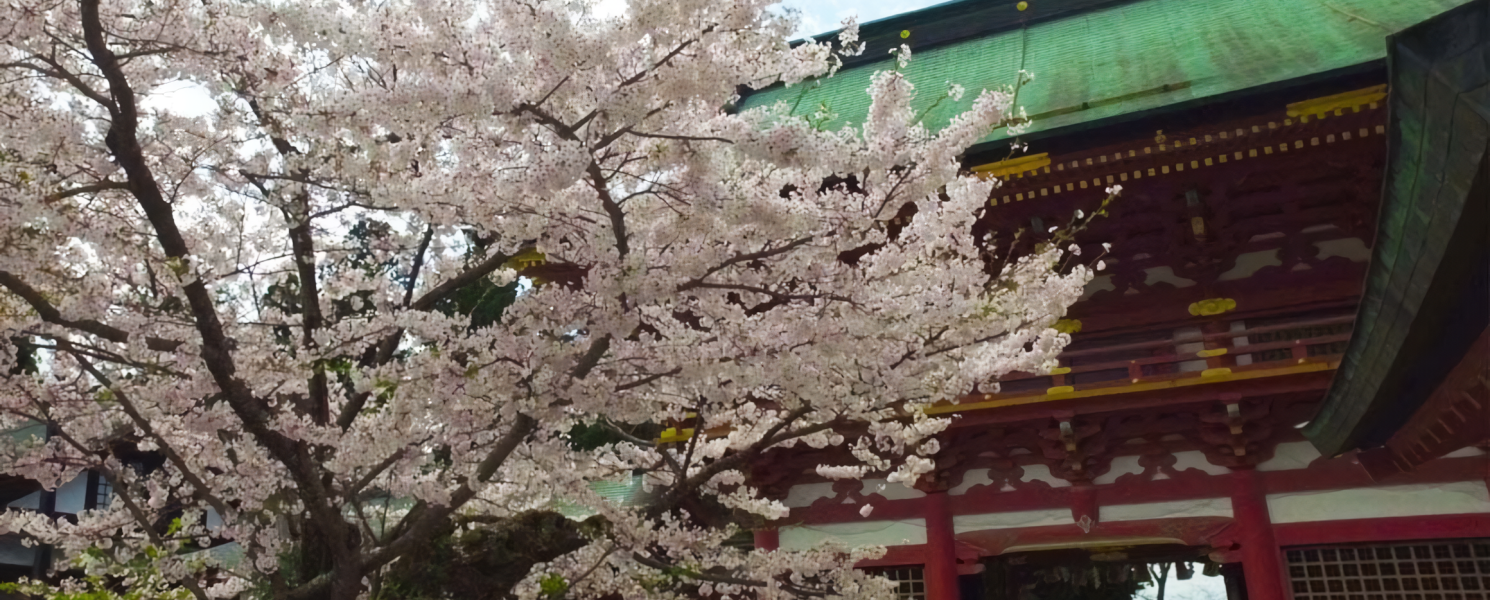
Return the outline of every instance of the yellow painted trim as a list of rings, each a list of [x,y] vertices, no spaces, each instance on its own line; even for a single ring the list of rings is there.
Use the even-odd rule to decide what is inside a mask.
[[[1046,392],[1047,395],[1068,394],[1075,391],[1073,386],[1058,386],[1054,387],[1048,388]]]
[[[1232,374],[1232,370],[1228,368],[1214,368],[1212,369],[1207,369],[1201,372],[1201,377],[1206,378],[1213,378]]]
[[[1049,166],[1051,162],[1048,153],[1041,153],[973,167],[971,171],[982,177],[1004,177],[1015,174],[1036,170],[1040,168]]]
[[[1220,383],[1315,372],[1336,369],[1340,363],[1336,362],[1311,362],[1293,366],[1230,373],[1214,377],[1195,377],[1076,391],[1058,394],[1044,394],[1012,397],[973,403],[941,405],[925,408],[924,413],[931,415],[945,414],[1037,403],[1058,400],[1088,398]]]
[[[1229,312],[1237,307],[1237,303],[1234,299],[1226,298],[1212,298],[1193,303],[1189,305],[1188,310],[1189,314],[1196,316],[1210,316],[1222,314]]]
[[[1067,374],[1071,372],[1071,367],[1056,367],[1058,368],[1051,369],[1049,373],[1051,375],[1062,375]]]
[[[1353,109],[1361,106],[1381,102],[1387,95],[1387,87],[1385,83],[1367,88],[1303,101],[1287,105],[1287,116],[1292,117],[1311,117],[1331,114],[1338,110]]]
[[[1213,349],[1202,350],[1196,353],[1197,357],[1207,358],[1226,355],[1228,352],[1228,348],[1217,348]]]
[[[522,269],[542,265],[546,263],[546,256],[532,247],[528,247],[508,259],[503,266],[507,268]]]
[[[680,432],[675,428],[670,428],[662,432],[655,443],[669,443],[685,441],[694,436],[695,428],[688,428],[684,429]]]

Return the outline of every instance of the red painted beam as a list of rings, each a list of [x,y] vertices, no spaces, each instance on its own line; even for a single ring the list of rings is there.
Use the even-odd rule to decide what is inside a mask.
[[[1401,517],[1278,524],[1273,525],[1275,538],[1281,546],[1296,546],[1439,539],[1490,537],[1490,513]]]
[[[1065,400],[1051,400],[1035,403],[999,407],[995,410],[970,410],[952,422],[951,428],[982,426],[998,423],[1010,423],[1051,418],[1057,413],[1093,414],[1124,410],[1160,408],[1188,404],[1213,402],[1223,394],[1236,394],[1245,398],[1324,390],[1328,388],[1333,370],[1238,381],[1229,381]]]
[[[982,555],[998,555],[1006,552],[1045,548],[1076,547],[1099,545],[1122,545],[1122,540],[1144,539],[1150,541],[1163,541],[1194,546],[1207,546],[1220,539],[1231,537],[1232,520],[1224,517],[1178,517],[1174,518],[1096,523],[1089,533],[1075,524],[971,531],[958,534],[958,541],[981,549]]]
[[[1353,263],[1334,277],[1321,281],[1320,274],[1310,271],[1284,272],[1216,283],[1209,287],[1193,286],[1162,292],[1105,298],[1100,293],[1088,301],[1076,304],[1069,310],[1069,318],[1081,320],[1083,332],[1114,331],[1132,331],[1163,326],[1174,323],[1197,324],[1184,320],[1188,304],[1208,298],[1221,297],[1238,299],[1236,318],[1257,318],[1283,312],[1298,312],[1297,307],[1308,302],[1331,303],[1342,306],[1356,303],[1361,291],[1361,282],[1366,270],[1365,266]]]
[[[1385,443],[1384,450],[1391,459],[1373,463],[1373,473],[1382,474],[1414,468],[1418,465],[1463,447],[1490,439],[1490,329],[1486,329],[1433,392],[1398,431]]]
[[[1010,548],[1037,546],[1071,545],[1102,538],[1172,538],[1191,545],[1222,544],[1240,534],[1229,518],[1209,517],[1099,523],[1091,533],[1082,532],[1076,525],[1049,526],[963,533],[959,537],[959,548],[976,547],[985,555],[998,555]],[[1280,547],[1463,538],[1490,537],[1490,514],[1461,514],[1278,524],[1272,525],[1275,542]],[[929,550],[926,544],[889,546],[884,557],[857,562],[858,568],[925,564]]]
[[[894,566],[919,565],[924,565],[929,551],[927,544],[918,544],[914,545],[899,545],[886,547],[886,554],[880,558],[859,561],[855,564],[855,568],[868,568]]]
[[[773,551],[779,549],[779,530],[775,528],[759,529],[753,532],[755,547],[760,550]]]
[[[1390,485],[1429,484],[1479,480],[1486,476],[1486,456],[1434,460],[1411,473],[1401,473],[1380,481],[1373,480],[1362,467],[1350,458],[1319,460],[1306,469],[1259,472],[1255,473],[1267,493],[1318,491]],[[1230,475],[1210,475],[1191,469],[1181,477],[1159,480],[1123,479],[1116,483],[1094,486],[1098,506],[1229,497],[1231,488]],[[947,497],[951,515],[981,514],[1070,508],[1072,487],[1051,487],[1043,483],[1030,483],[1023,489],[1000,491],[975,487],[964,494]],[[823,504],[792,509],[791,515],[781,522],[811,524],[920,518],[924,516],[924,499],[870,500],[875,509],[868,520],[860,515],[861,504]]]

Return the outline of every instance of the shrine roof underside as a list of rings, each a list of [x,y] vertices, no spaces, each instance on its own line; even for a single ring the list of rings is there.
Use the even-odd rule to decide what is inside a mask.
[[[1446,424],[1446,432],[1417,431],[1424,444],[1478,430],[1490,410],[1472,396],[1487,397],[1489,367],[1482,333],[1490,319],[1490,244],[1490,115],[1490,1],[1478,0],[1392,37],[1390,63],[1392,118],[1378,232],[1355,331],[1321,411],[1305,432],[1325,455],[1386,444],[1456,369],[1470,391],[1454,390],[1453,396],[1468,397],[1475,411]],[[1416,462],[1432,457],[1427,444],[1411,450],[1428,456],[1398,456],[1399,461]],[[1446,415],[1459,410],[1445,404],[1439,408]]]

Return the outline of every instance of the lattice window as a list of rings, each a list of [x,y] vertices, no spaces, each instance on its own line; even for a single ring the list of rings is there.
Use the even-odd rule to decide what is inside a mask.
[[[1295,600],[1490,600],[1490,539],[1479,539],[1294,549],[1286,551],[1289,572]]]
[[[112,495],[112,486],[108,479],[104,477],[101,474],[97,476],[97,483],[94,500],[94,507],[100,509],[105,509],[110,506]]]
[[[923,568],[918,566],[906,566],[871,569],[870,573],[883,576],[897,583],[896,596],[898,600],[926,600],[925,582]]]
[[[1353,328],[1351,323],[1320,325],[1260,333],[1247,336],[1249,344],[1258,344],[1306,339],[1349,334]],[[1307,356],[1323,356],[1344,354],[1349,341],[1338,341],[1307,346]],[[1292,359],[1292,350],[1287,348],[1254,352],[1252,356],[1255,363]],[[1285,323],[1266,320],[1248,320],[1249,327],[1259,327]]]

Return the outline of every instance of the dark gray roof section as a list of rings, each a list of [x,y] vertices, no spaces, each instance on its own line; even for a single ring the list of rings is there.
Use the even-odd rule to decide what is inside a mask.
[[[1388,38],[1391,128],[1378,234],[1352,340],[1318,415],[1303,431],[1325,455],[1332,456],[1352,449],[1373,447],[1384,443],[1427,398],[1490,320],[1490,284],[1487,280],[1490,190],[1487,143],[1490,138],[1490,0],[1476,0]]]

